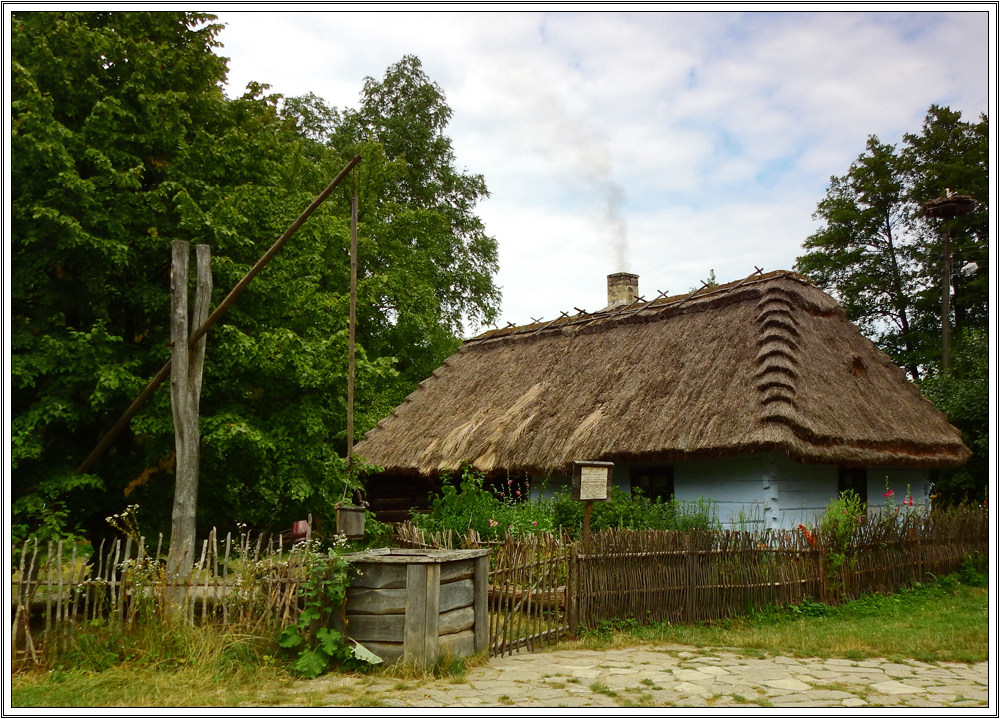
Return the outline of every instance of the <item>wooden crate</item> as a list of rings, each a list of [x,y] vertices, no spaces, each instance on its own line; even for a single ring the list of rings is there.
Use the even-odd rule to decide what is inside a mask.
[[[446,652],[455,657],[467,656],[487,650],[489,640],[488,603],[489,549],[469,550],[403,549],[392,548],[352,554],[344,557],[359,571],[347,593],[346,614],[346,634],[390,664],[402,660],[426,667],[431,665]]]

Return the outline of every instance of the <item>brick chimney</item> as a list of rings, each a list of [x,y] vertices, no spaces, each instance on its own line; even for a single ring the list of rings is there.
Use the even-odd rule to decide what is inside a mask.
[[[614,309],[635,302],[638,298],[638,275],[623,272],[612,274],[607,276],[608,297],[608,306],[604,309]]]

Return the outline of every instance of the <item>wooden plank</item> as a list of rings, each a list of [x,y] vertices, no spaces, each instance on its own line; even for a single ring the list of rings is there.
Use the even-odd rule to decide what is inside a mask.
[[[368,642],[362,642],[363,646],[381,658],[386,665],[390,665],[394,664],[404,657],[404,643],[398,643],[370,641]]]
[[[465,579],[472,579],[475,571],[475,559],[467,559],[459,561],[451,561],[441,565],[441,584],[444,584]],[[486,555],[483,555],[486,559]]]
[[[465,579],[440,586],[440,612],[446,612],[458,608],[471,606],[474,604],[475,592],[475,587],[473,579]]]
[[[351,588],[394,589],[405,589],[407,571],[405,565],[397,564],[388,564],[367,562],[353,564],[360,574],[351,581]]]
[[[440,613],[438,620],[438,635],[442,636],[472,629],[474,630],[476,618],[475,608],[469,606],[447,612]]]
[[[437,660],[439,652],[439,624],[441,612],[451,608],[442,606],[441,596],[446,587],[452,587],[462,584],[462,582],[456,583],[442,587],[440,582],[441,564],[426,565],[425,582],[426,580],[425,591],[426,596],[424,622],[423,650],[424,666],[428,666]]]
[[[439,636],[439,651],[442,653],[447,653],[452,657],[459,657],[470,656],[476,653],[475,648],[475,634],[473,630],[469,630],[457,633]]]
[[[475,569],[474,580],[474,630],[475,636],[474,649],[475,653],[487,651],[490,641],[490,632],[488,610],[489,556],[483,556],[474,560]]]
[[[427,580],[429,565],[417,564],[407,565],[407,588],[404,592],[405,598],[405,609],[403,655],[406,660],[420,666],[426,666],[427,662],[425,637],[426,631],[427,596]],[[381,590],[381,594],[398,590]]]
[[[351,588],[347,594],[346,612],[360,614],[402,614],[408,612],[408,598],[407,589],[371,589],[361,588],[357,589]],[[419,568],[426,565],[411,565]]]
[[[379,550],[349,554],[343,557],[349,562],[373,562],[381,564],[441,564],[489,555],[490,549],[453,550],[445,549],[425,549],[391,548],[388,553]]]
[[[347,614],[347,636],[360,642],[376,641],[398,643],[402,645],[404,641],[405,615],[397,614],[376,615],[370,614]]]

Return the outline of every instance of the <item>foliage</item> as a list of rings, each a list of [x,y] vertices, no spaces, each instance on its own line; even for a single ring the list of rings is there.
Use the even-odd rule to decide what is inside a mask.
[[[362,551],[366,549],[389,546],[393,538],[395,529],[393,524],[377,521],[375,513],[366,510],[365,514],[364,537],[348,543],[352,551]]]
[[[589,527],[594,531],[605,529],[644,529],[682,531],[693,529],[718,529],[720,526],[714,501],[704,497],[688,502],[671,499],[665,502],[658,498],[653,500],[643,495],[641,490],[625,491],[613,486],[607,501],[594,503]],[[586,503],[573,500],[567,489],[557,493],[552,501],[555,527],[564,527],[578,533],[582,528]]]
[[[366,77],[358,108],[336,112],[314,97],[297,98],[293,107],[329,146],[346,155],[360,154],[365,158],[356,179],[360,188],[359,223],[362,237],[359,252],[365,302],[359,303],[358,325],[373,353],[397,356],[397,367],[408,382],[415,383],[427,377],[457,346],[456,337],[464,333],[463,317],[474,327],[495,320],[501,295],[491,279],[498,269],[496,240],[486,235],[482,221],[474,214],[474,208],[488,193],[483,176],[458,171],[446,126],[452,114],[442,89],[425,74],[418,58],[410,54],[388,68],[382,80]],[[385,414],[404,397],[383,409]]]
[[[873,136],[868,139],[866,152],[853,162],[847,175],[832,178],[825,198],[820,201],[814,218],[824,221],[824,227],[807,239],[802,246],[810,252],[797,260],[797,269],[824,288],[832,290],[849,318],[908,370],[915,379],[919,374],[913,302],[919,287],[919,273],[914,236],[907,234],[916,209],[904,200],[904,163],[893,146],[885,144]]]
[[[352,658],[373,663],[382,661],[355,642],[353,649],[347,644],[348,640],[342,632],[330,626],[330,620],[337,613],[342,615],[348,586],[350,566],[333,546],[324,553],[312,546],[313,542],[303,542],[295,547],[292,554],[298,556],[288,561],[302,561],[307,576],[298,589],[305,602],[297,622],[284,627],[278,641],[280,646],[297,654],[292,669],[303,676],[314,678],[325,672],[332,663],[343,663]]]
[[[957,581],[968,586],[986,588],[989,583],[988,573],[989,567],[989,557],[981,554],[979,552],[966,556],[957,575]]]
[[[104,518],[138,501],[144,526],[168,532],[173,482],[173,431],[167,391],[158,392],[88,475],[73,472],[169,356],[168,281],[171,240],[211,245],[216,304],[357,151],[365,158],[346,183],[324,203],[209,333],[201,407],[201,480],[198,529],[232,527],[237,516],[259,527],[285,526],[307,513],[331,516],[345,485],[358,486],[345,468],[349,211],[350,191],[360,189],[362,209],[355,431],[361,437],[454,349],[464,320],[490,320],[497,309],[496,248],[474,213],[475,202],[486,195],[482,177],[457,173],[445,130],[450,110],[413,57],[389,73],[385,82],[367,81],[361,111],[334,111],[314,97],[286,100],[254,82],[237,98],[223,95],[227,61],[215,53],[220,27],[209,14],[166,12],[15,12],[11,18],[12,118],[12,478],[14,538],[56,539],[82,533],[97,544],[108,533]],[[412,89],[419,89],[424,105],[401,102]]]
[[[971,276],[956,270],[951,279],[955,308],[951,321],[954,328],[985,327],[988,304],[988,217],[987,118],[983,115],[977,123],[962,122],[960,113],[934,105],[929,110],[920,135],[905,134],[901,151],[873,136],[845,176],[832,176],[826,196],[818,205],[814,217],[824,225],[803,243],[807,253],[797,259],[796,269],[835,295],[850,318],[916,380],[940,359],[940,295],[943,222],[922,217],[921,204],[950,192],[970,195],[982,201],[971,214],[951,221],[953,268],[974,260],[980,267]]]
[[[988,416],[984,396],[989,299],[989,228],[988,119],[984,114],[975,122],[962,121],[960,112],[932,104],[918,134],[905,134],[900,149],[871,135],[863,152],[844,175],[832,177],[825,197],[819,203],[814,216],[823,226],[803,243],[806,253],[797,259],[796,269],[837,297],[848,318],[909,374],[961,430],[976,455],[965,468],[943,472],[935,487],[948,502],[982,495],[987,483],[987,454]],[[943,246],[947,223],[951,238],[952,270],[949,285],[955,363],[950,375],[941,369],[941,301]],[[979,201],[971,213],[946,221],[924,217],[921,204],[949,193],[970,195]]]
[[[414,523],[426,531],[437,532],[448,529],[456,536],[465,536],[471,527],[484,539],[499,539],[509,534],[515,536],[552,530],[554,526],[551,504],[544,499],[530,500],[528,484],[509,477],[498,492],[487,486],[484,474],[464,466],[457,487],[450,475],[443,476],[441,493],[432,498],[430,514],[414,514]]]
[[[825,558],[827,574],[830,580],[830,591],[836,593],[841,581],[841,572],[845,567],[852,568],[856,559],[856,552],[853,539],[859,525],[863,523],[867,515],[867,506],[853,490],[844,491],[837,499],[828,503],[819,525],[820,535],[826,548]]]
[[[126,630],[119,624],[83,625],[67,636],[60,651],[50,654],[51,663],[40,664],[37,671],[15,671],[11,678],[12,690],[10,701],[17,707],[107,707],[168,706],[175,707],[243,705],[258,700],[262,691],[274,689],[289,679],[287,671],[276,661],[274,641],[220,630],[214,627],[172,627],[168,629],[145,626],[139,631]]]
[[[933,481],[933,490],[936,504],[955,504],[965,501],[982,501],[986,498],[990,440],[989,423],[989,335],[985,330],[967,329],[955,338],[954,366],[951,373],[933,372],[920,383],[921,391],[963,432],[963,441],[973,450],[973,457],[962,467],[937,471]]]
[[[428,531],[450,530],[461,537],[472,527],[484,538],[495,539],[510,534],[515,536],[564,528],[577,533],[582,529],[585,507],[583,502],[573,500],[567,490],[561,490],[550,498],[541,496],[533,500],[528,497],[531,486],[509,477],[498,493],[486,486],[484,474],[465,467],[458,487],[446,475],[440,494],[432,499],[430,514],[414,516],[414,523]],[[714,502],[704,498],[691,502],[651,500],[637,490],[633,493],[613,488],[608,501],[594,503],[590,525],[593,531],[608,528],[650,529],[683,531],[696,528],[707,529],[720,527]]]
[[[415,514],[414,521],[423,529],[434,532],[448,530],[459,536],[464,536],[470,528],[480,533],[484,537],[495,537],[497,532],[491,523],[500,506],[500,501],[492,491],[484,486],[484,474],[463,466],[458,486],[453,483],[453,478],[449,475],[443,476],[441,492],[431,499],[431,512],[425,515]]]

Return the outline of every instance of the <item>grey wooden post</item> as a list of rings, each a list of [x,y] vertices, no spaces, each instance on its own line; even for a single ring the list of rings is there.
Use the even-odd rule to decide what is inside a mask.
[[[189,244],[185,241],[174,241],[172,245],[171,286],[171,337],[173,345],[171,363],[171,399],[175,436],[175,488],[167,571],[168,581],[176,581],[189,575],[193,564],[200,453],[199,408],[206,337],[202,336],[194,345],[189,347],[187,287],[189,271]],[[208,316],[212,287],[209,245],[197,245],[197,280],[193,323],[199,327]],[[170,603],[176,603],[176,588]]]
[[[488,583],[489,571],[489,554],[474,559],[474,636],[474,651],[478,653],[486,651],[489,647]]]
[[[428,668],[436,661],[438,653],[438,629],[440,598],[440,564],[411,564],[407,566],[406,597],[404,627],[403,658],[423,668]]]

